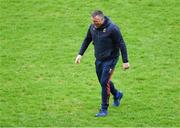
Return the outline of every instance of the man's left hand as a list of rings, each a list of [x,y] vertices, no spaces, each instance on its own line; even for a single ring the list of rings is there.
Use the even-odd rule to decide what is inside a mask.
[[[128,62],[127,63],[123,63],[123,69],[125,70],[129,68],[130,66]]]

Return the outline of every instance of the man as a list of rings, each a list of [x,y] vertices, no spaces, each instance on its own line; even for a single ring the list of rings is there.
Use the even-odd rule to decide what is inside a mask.
[[[92,13],[92,23],[89,28],[86,36],[83,42],[80,50],[79,53],[76,58],[75,63],[79,64],[82,57],[84,53],[88,47],[91,41],[93,41],[94,48],[96,60],[95,62],[96,68],[96,73],[99,81],[102,88],[102,94],[101,92],[102,98],[102,102],[100,111],[94,116],[99,117],[105,116],[108,114],[108,110],[110,93],[111,92],[114,98],[114,102],[113,103],[114,106],[118,106],[120,105],[120,101],[123,96],[123,93],[117,90],[114,85],[112,81],[110,80],[114,69],[119,57],[121,51],[122,58],[123,62],[123,68],[128,70],[129,66],[127,52],[125,44],[119,29],[116,25],[112,23],[108,17],[104,16],[103,12],[99,10],[97,10]]]

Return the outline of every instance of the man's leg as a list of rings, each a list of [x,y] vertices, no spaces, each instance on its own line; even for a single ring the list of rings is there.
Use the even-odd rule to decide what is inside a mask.
[[[120,100],[122,99],[123,95],[123,93],[118,91],[115,87],[112,81],[110,81],[111,79],[111,77],[115,68],[116,64],[117,63],[119,58],[114,58],[114,59],[107,61],[104,63],[103,62],[104,66],[103,64],[103,70],[101,78],[102,81],[103,77],[105,79],[107,79],[106,77],[108,77],[107,89],[107,93],[108,91],[107,96],[108,98],[107,98],[109,102],[109,95],[110,95],[109,92],[111,92],[113,96],[114,100],[113,105],[117,107],[120,105]],[[109,74],[108,75],[104,74],[106,72],[106,68],[108,72],[109,70]],[[109,103],[107,106],[108,108]],[[103,89],[105,89],[104,87]],[[104,97],[103,99],[105,99]],[[104,103],[103,101],[102,103]]]
[[[123,95],[123,93],[118,91],[115,87],[112,81],[110,81],[110,86],[111,92],[113,96],[114,102],[113,101],[113,106],[114,106],[118,107],[120,104],[120,100],[122,99]]]
[[[110,83],[109,78],[110,80],[110,75],[111,75],[109,71],[105,71],[108,70],[110,70],[105,67],[102,66],[104,66],[102,61],[100,61],[96,60],[95,65],[96,63],[96,72],[97,76],[102,88],[102,109],[106,109],[107,111],[108,104],[107,106],[108,101],[105,101],[109,99],[110,91]],[[103,103],[107,103],[105,104],[103,106]]]
[[[96,114],[96,117],[102,117],[107,115],[108,113],[109,100],[110,94],[110,80],[109,82],[110,74],[104,69],[103,68],[101,75],[100,83],[102,88],[102,94],[101,92],[102,102],[100,112]]]
[[[102,88],[102,109],[106,109],[107,111],[109,104],[109,99],[111,90],[111,86],[112,82],[110,82],[110,81],[112,74],[113,73],[111,68],[110,67],[110,66],[112,62],[112,60],[107,61],[103,62],[103,69],[102,71],[100,83]],[[113,85],[112,88],[113,92],[114,91],[113,89]]]
[[[96,60],[95,63],[96,69],[96,73],[99,81],[100,83],[102,72],[102,65],[101,61]]]
[[[118,92],[114,85],[112,81],[110,81],[110,90],[112,95],[115,96],[116,96],[117,92]]]
[[[102,71],[103,71],[102,68],[102,61],[95,60],[97,61],[95,62],[96,68],[96,73],[99,81],[101,84]],[[100,112],[95,115],[96,117],[100,117],[105,116],[108,114],[107,111],[107,109],[103,109],[101,106]]]

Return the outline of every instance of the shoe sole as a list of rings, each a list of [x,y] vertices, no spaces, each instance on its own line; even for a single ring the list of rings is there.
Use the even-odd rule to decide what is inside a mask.
[[[108,115],[107,113],[106,115],[100,116],[95,115],[95,117],[104,117]]]

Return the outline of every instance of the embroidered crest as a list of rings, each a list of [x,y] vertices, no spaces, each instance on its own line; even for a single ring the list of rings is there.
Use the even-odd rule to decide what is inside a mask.
[[[105,29],[104,27],[103,32],[106,32],[106,28]]]

